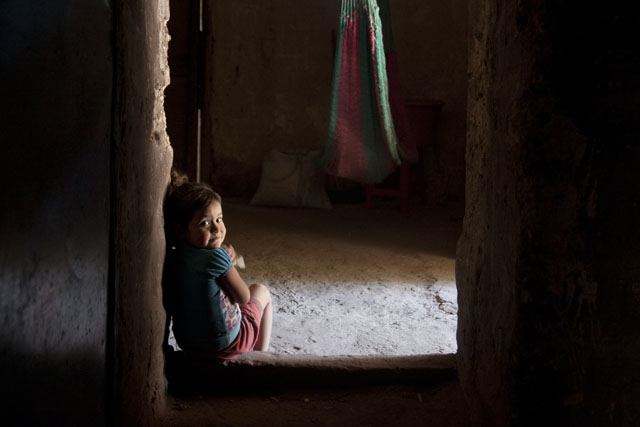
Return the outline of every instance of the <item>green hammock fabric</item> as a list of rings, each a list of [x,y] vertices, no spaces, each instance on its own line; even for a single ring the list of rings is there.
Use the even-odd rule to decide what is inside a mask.
[[[413,134],[405,106],[405,102],[400,81],[399,69],[393,36],[392,27],[390,0],[378,0],[378,4],[380,8],[380,17],[383,27],[382,31],[384,40],[384,47],[386,59],[386,67],[388,86],[389,102],[395,130],[399,145],[400,155],[403,161],[410,162],[416,162],[420,158],[416,147],[417,142]]]
[[[329,133],[322,161],[328,174],[351,179],[363,183],[380,183],[401,163],[399,145],[394,126],[389,98],[386,62],[379,8],[376,0],[343,0],[341,14],[339,40],[334,71],[329,122]]]

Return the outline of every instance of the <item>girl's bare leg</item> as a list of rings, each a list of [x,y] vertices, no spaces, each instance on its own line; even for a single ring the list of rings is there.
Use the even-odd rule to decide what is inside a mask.
[[[254,348],[257,351],[268,351],[271,336],[272,324],[272,309],[271,296],[269,290],[263,285],[259,284],[255,284],[250,286],[249,290],[252,298],[256,299],[263,306],[263,313],[257,342]]]

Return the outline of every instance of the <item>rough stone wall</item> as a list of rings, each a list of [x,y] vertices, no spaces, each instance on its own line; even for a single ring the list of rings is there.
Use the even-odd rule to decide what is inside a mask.
[[[555,422],[566,425],[631,425],[638,420],[639,374],[639,340],[637,335],[639,294],[637,260],[640,238],[636,221],[639,212],[638,134],[638,54],[631,42],[632,14],[583,5],[580,9],[567,7],[567,2],[531,1],[516,3],[501,1],[470,1],[469,84],[466,202],[464,229],[458,245],[456,272],[459,292],[459,318],[458,339],[461,383],[473,406],[479,425],[539,425],[553,416]]]
[[[328,130],[329,107],[334,58],[334,46],[337,39],[341,0],[279,0],[266,3],[257,0],[205,2],[205,69],[202,156],[202,178],[212,183],[223,195],[236,194],[251,195],[258,185],[262,157],[271,148],[290,149],[320,149],[324,147]],[[413,1],[391,2],[394,35],[399,57],[399,66],[405,98],[438,98],[445,102],[441,138],[427,162],[436,196],[452,195],[462,199],[464,179],[464,158],[466,103],[466,0],[428,2]]]
[[[18,422],[22,425],[104,425],[105,416],[107,284],[109,245],[109,149],[111,130],[112,82],[111,7],[103,1],[42,1],[5,0],[0,3],[0,122],[3,164],[0,170],[0,360],[1,393],[0,402],[3,424]]]
[[[136,0],[118,3],[115,13],[116,25],[116,99],[113,156],[114,160],[115,222],[113,253],[114,261],[114,309],[115,358],[114,375],[115,422],[119,425],[157,425],[164,408],[164,362],[161,349],[165,320],[160,287],[165,250],[162,211],[162,203],[172,160],[172,151],[167,138],[163,105],[163,90],[169,82],[167,58],[168,37],[166,23],[169,17],[168,0]]]

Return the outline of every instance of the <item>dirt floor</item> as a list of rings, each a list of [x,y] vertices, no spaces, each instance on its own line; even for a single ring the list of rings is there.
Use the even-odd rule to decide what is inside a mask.
[[[405,355],[456,352],[457,298],[454,274],[455,246],[461,227],[461,207],[414,206],[405,214],[398,211],[397,204],[382,200],[369,210],[358,204],[336,204],[330,209],[259,207],[237,200],[223,200],[223,210],[227,231],[226,242],[232,244],[244,259],[247,268],[239,271],[247,283],[263,283],[271,289],[274,306],[274,321],[271,351],[284,354],[343,355]]]
[[[162,425],[168,427],[228,426],[239,427],[268,426],[291,427],[314,426],[349,427],[401,426],[405,427],[422,426],[455,426],[466,427],[472,424],[467,406],[457,381],[453,380],[435,385],[394,385],[348,388],[321,388],[236,394],[227,394],[223,396],[170,397]]]

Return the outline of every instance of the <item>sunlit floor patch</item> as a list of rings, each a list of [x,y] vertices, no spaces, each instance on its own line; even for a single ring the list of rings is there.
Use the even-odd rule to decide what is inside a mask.
[[[303,353],[322,355],[401,355],[443,353],[456,353],[457,306],[455,284],[442,282],[429,283],[372,283],[365,285],[347,285],[343,283],[307,284],[271,284],[275,310],[272,351],[290,354]]]

